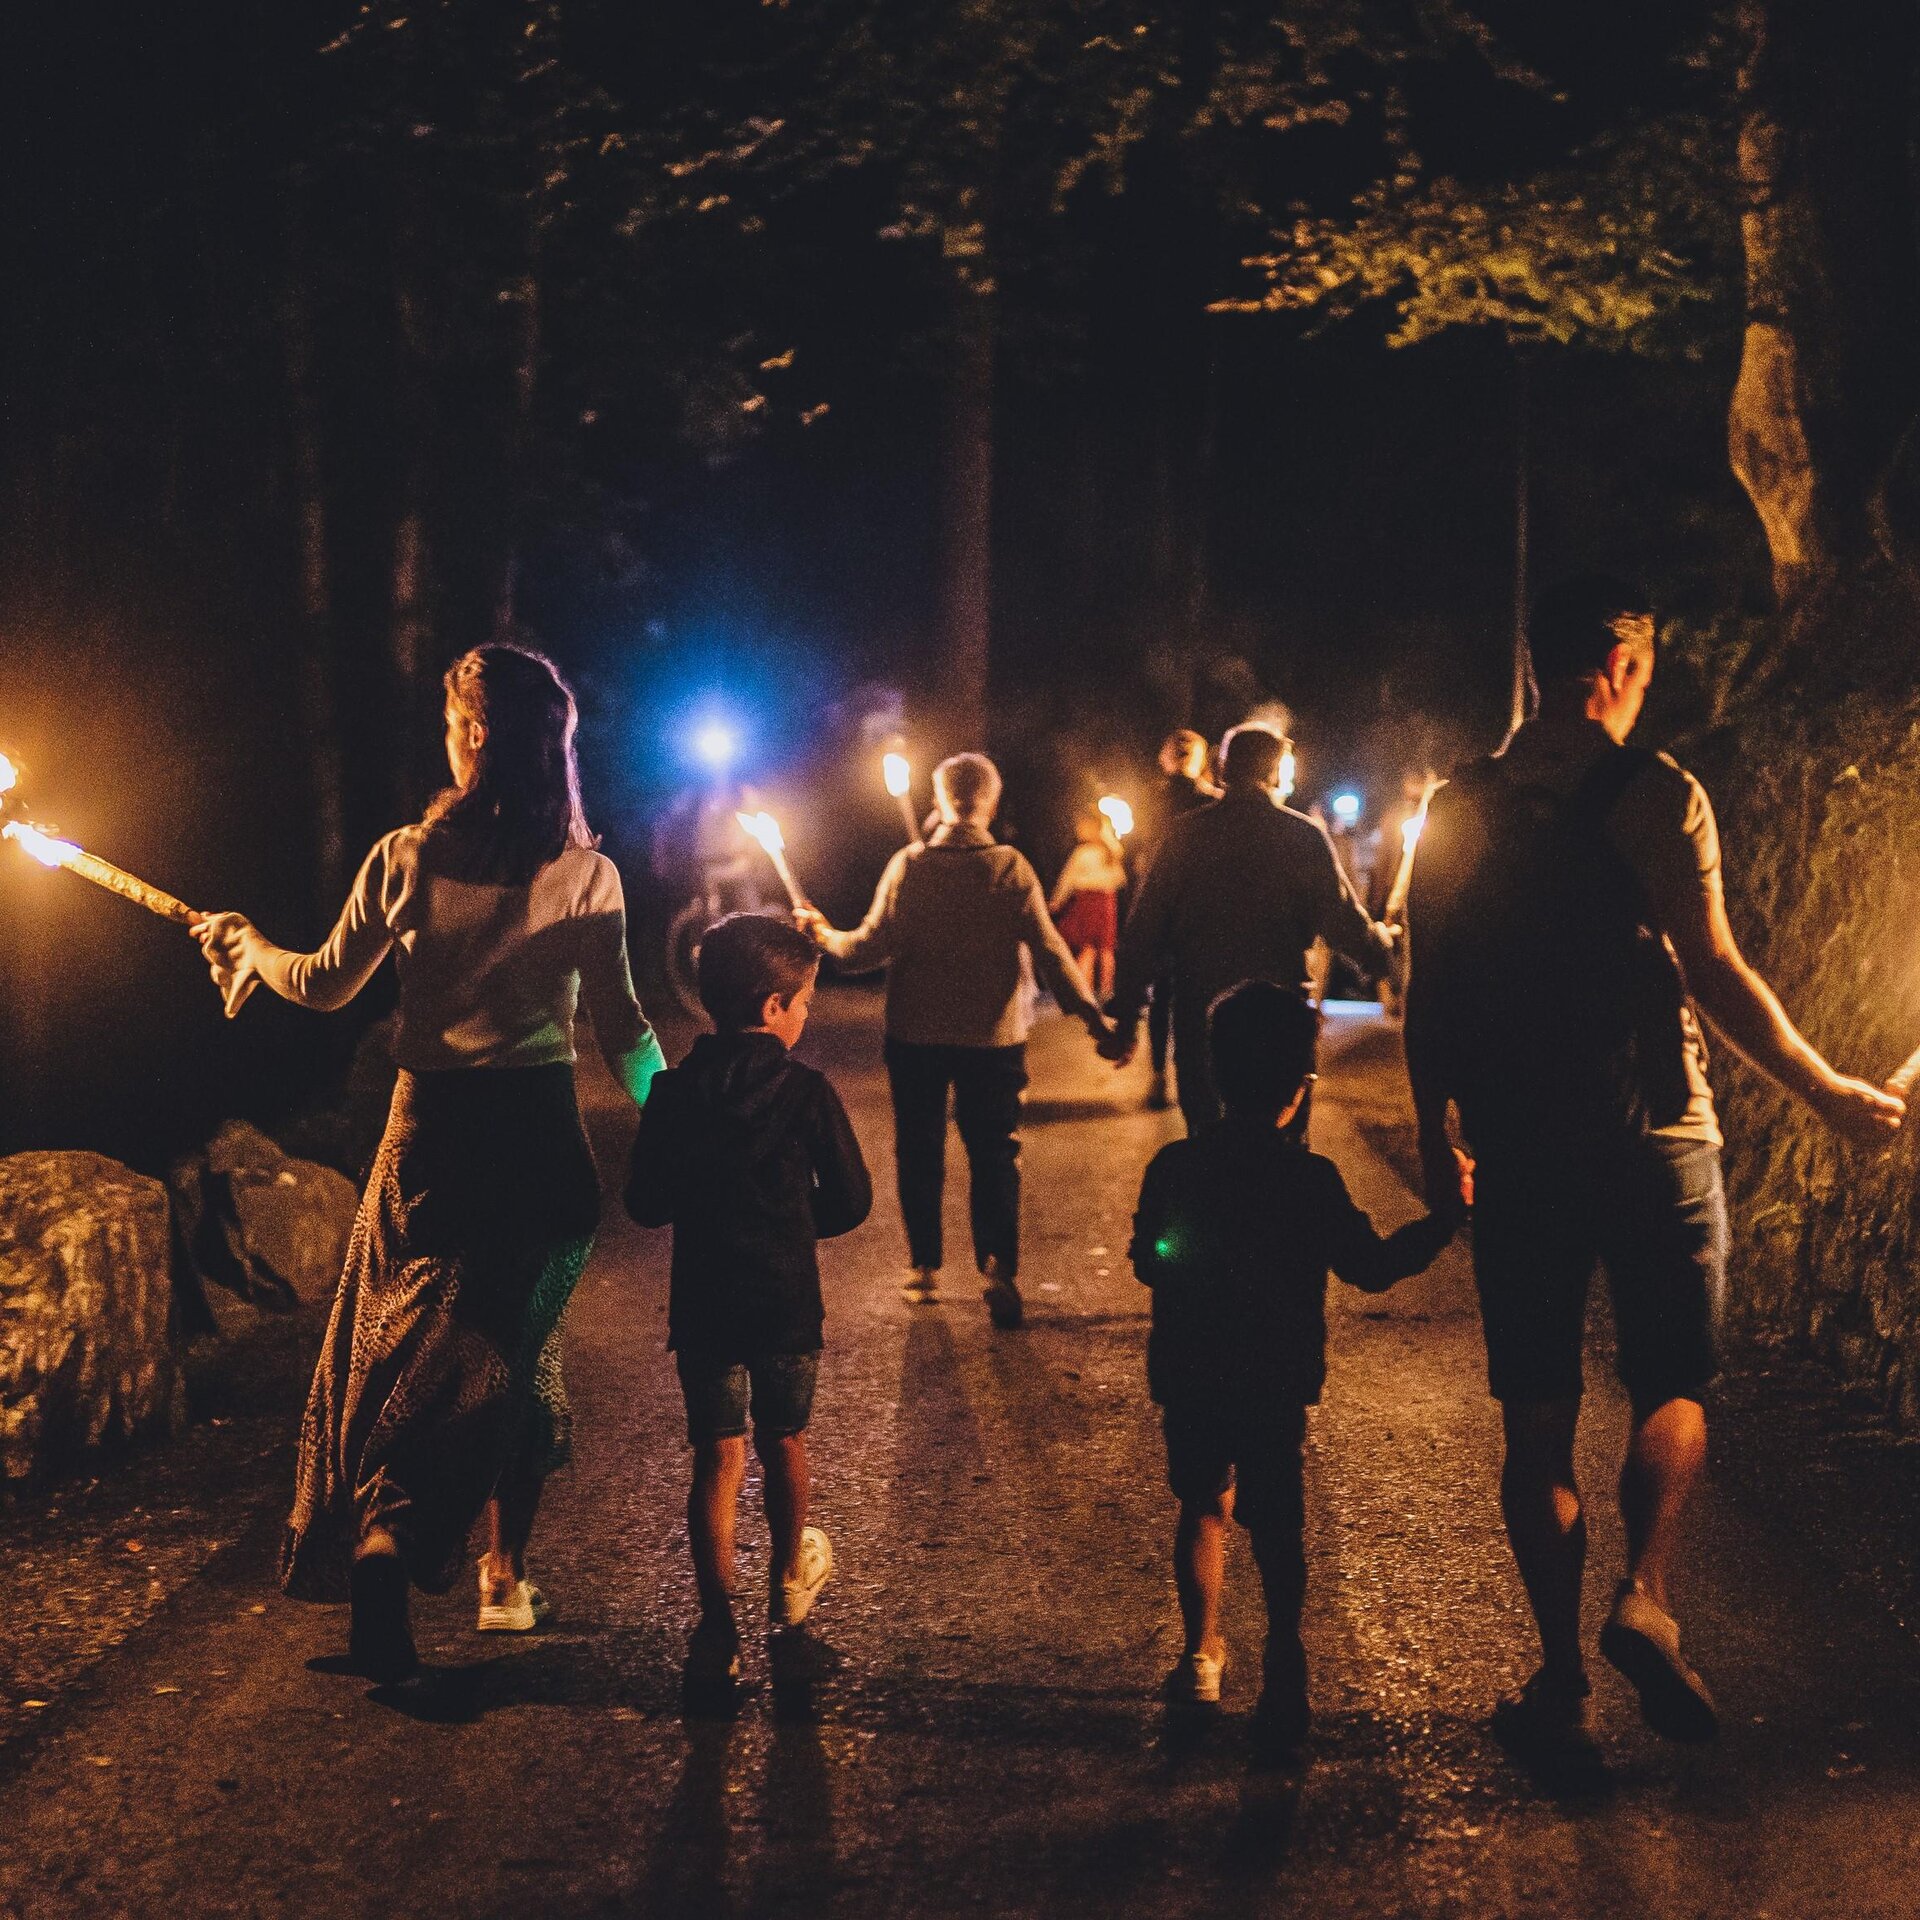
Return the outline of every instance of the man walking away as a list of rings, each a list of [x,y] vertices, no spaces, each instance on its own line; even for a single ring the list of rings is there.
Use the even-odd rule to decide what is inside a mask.
[[[1579,1613],[1587,1533],[1573,1463],[1587,1285],[1596,1262],[1607,1271],[1632,1426],[1619,1488],[1628,1559],[1599,1647],[1636,1687],[1647,1723],[1672,1739],[1705,1740],[1717,1730],[1711,1695],[1683,1656],[1668,1583],[1684,1510],[1706,1456],[1705,1391],[1715,1372],[1715,1323],[1723,1295],[1727,1234],[1717,1125],[1694,1002],[1742,1054],[1849,1139],[1880,1143],[1901,1124],[1902,1101],[1832,1067],[1800,1035],[1769,987],[1741,956],[1727,919],[1714,814],[1702,786],[1666,755],[1626,747],[1655,666],[1654,625],[1644,594],[1597,577],[1543,595],[1531,623],[1541,711],[1499,755],[1469,766],[1435,796],[1412,875],[1406,1048],[1431,1202],[1475,1207],[1474,1258],[1492,1390],[1506,1431],[1501,1505],[1539,1633],[1543,1665],[1495,1719],[1512,1743],[1537,1758],[1580,1762],[1595,1757]],[[1472,1159],[1448,1141],[1448,1106],[1454,1106]]]
[[[852,932],[837,931],[811,909],[796,918],[825,951],[855,971],[888,965],[885,1054],[894,1105],[899,1194],[913,1265],[904,1292],[910,1304],[938,1304],[948,1094],[970,1165],[972,1237],[989,1310],[997,1328],[1017,1328],[1024,1312],[1018,1287],[1020,1174],[1018,1132],[1026,1075],[1024,1046],[1033,1022],[1032,955],[1062,1009],[1082,1019],[1097,1040],[1110,1030],[1050,916],[1035,872],[1021,852],[994,842],[989,829],[1001,796],[1001,775],[983,754],[962,754],[942,762],[933,775],[939,822],[925,846],[904,848],[888,863],[865,921]]]
[[[1115,1036],[1102,1051],[1122,1065],[1132,1056],[1142,1009],[1155,978],[1171,977],[1173,1042],[1180,1108],[1190,1134],[1220,1117],[1221,1107],[1207,1063],[1206,1012],[1220,993],[1248,979],[1262,979],[1303,990],[1308,986],[1307,952],[1317,936],[1357,961],[1380,960],[1390,951],[1391,936],[1368,917],[1345,878],[1323,826],[1281,805],[1277,794],[1286,742],[1267,729],[1244,725],[1227,734],[1222,750],[1223,796],[1173,824],[1141,887],[1121,937],[1114,1005]]]
[[[1172,822],[1204,807],[1220,795],[1210,779],[1210,751],[1205,737],[1188,727],[1171,732],[1160,748],[1158,764],[1163,777],[1152,844],[1141,853],[1140,873],[1145,872],[1163,844]],[[1151,1078],[1146,1105],[1158,1112],[1169,1107],[1168,1066],[1171,1037],[1172,981],[1167,975],[1153,981],[1147,1019]]]

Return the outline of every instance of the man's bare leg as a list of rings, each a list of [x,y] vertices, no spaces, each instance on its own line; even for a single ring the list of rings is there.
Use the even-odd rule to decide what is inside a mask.
[[[770,1531],[772,1560],[782,1579],[800,1578],[800,1550],[810,1502],[810,1462],[804,1433],[764,1436],[756,1431],[753,1442],[763,1468],[763,1499]]]
[[[1683,1516],[1707,1459],[1707,1431],[1704,1407],[1694,1399],[1674,1398],[1635,1416],[1618,1489],[1627,1538],[1628,1574],[1660,1609],[1670,1614],[1669,1579],[1680,1536]]]
[[[1580,1602],[1587,1542],[1586,1524],[1572,1456],[1580,1405],[1578,1400],[1503,1405],[1506,1448],[1501,1487],[1502,1507],[1508,1535],[1539,1633],[1544,1669],[1556,1679],[1572,1683],[1584,1677],[1585,1666],[1580,1637]]]

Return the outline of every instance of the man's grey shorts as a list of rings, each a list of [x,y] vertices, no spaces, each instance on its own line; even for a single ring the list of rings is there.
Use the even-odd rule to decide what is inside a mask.
[[[1718,1147],[1655,1136],[1584,1153],[1488,1152],[1476,1164],[1472,1243],[1493,1397],[1507,1403],[1576,1399],[1583,1389],[1582,1352],[1589,1282],[1597,1264],[1606,1270],[1618,1341],[1617,1370],[1636,1409],[1649,1409],[1673,1398],[1699,1399],[1717,1372],[1716,1337],[1725,1295],[1728,1226]]]

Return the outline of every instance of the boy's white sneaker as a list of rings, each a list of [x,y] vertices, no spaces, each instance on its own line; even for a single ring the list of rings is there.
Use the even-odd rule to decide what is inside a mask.
[[[1170,1700],[1181,1705],[1211,1705],[1219,1703],[1225,1655],[1213,1656],[1202,1651],[1183,1654],[1167,1678],[1167,1693]]]
[[[939,1305],[938,1269],[916,1266],[910,1270],[902,1286],[902,1298],[908,1305]]]
[[[479,1632],[530,1632],[550,1614],[550,1607],[541,1591],[525,1580],[517,1581],[504,1600],[494,1601],[492,1585],[484,1559],[479,1568],[479,1601],[476,1628]]]
[[[775,1567],[770,1592],[770,1619],[775,1626],[796,1627],[806,1619],[832,1571],[833,1555],[829,1539],[822,1529],[809,1525],[802,1529],[797,1577],[787,1578]]]

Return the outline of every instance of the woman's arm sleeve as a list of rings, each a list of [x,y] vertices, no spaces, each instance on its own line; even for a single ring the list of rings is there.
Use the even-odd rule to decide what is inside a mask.
[[[640,1005],[633,983],[627,945],[624,897],[617,872],[608,863],[580,925],[579,960],[582,999],[594,1029],[596,1041],[613,1074],[637,1105],[644,1106],[653,1077],[665,1066],[663,1050]]]
[[[1029,868],[1024,876],[1024,895],[1021,908],[1021,935],[1048,987],[1062,1011],[1085,1018],[1097,1019],[1100,1011],[1074,958],[1051,918],[1037,878]]]
[[[824,950],[851,971],[871,970],[886,964],[894,955],[894,917],[896,898],[911,849],[903,849],[892,856],[882,874],[871,905],[860,926],[850,931],[826,929],[819,938]]]
[[[327,941],[316,951],[301,953],[269,945],[257,963],[263,983],[283,999],[312,1010],[333,1011],[345,1006],[366,986],[394,941],[384,913],[389,843],[384,839],[373,848],[362,865],[346,903]]]

